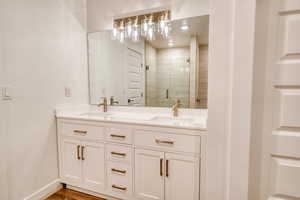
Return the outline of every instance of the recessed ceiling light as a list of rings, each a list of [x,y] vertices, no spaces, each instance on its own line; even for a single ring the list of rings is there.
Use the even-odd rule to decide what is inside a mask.
[[[189,26],[187,24],[183,24],[181,27],[181,30],[185,31],[189,30]]]
[[[185,21],[183,21],[181,27],[180,26],[181,30],[185,31],[189,30],[190,27],[189,26],[187,22]]]
[[[168,42],[168,46],[174,46],[174,42],[170,41],[172,42]]]
[[[174,46],[174,40],[170,39],[168,42],[168,46]]]

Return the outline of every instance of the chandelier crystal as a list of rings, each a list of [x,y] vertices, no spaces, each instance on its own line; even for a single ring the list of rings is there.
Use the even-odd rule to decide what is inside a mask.
[[[170,35],[171,31],[170,11],[166,10],[167,11],[163,11],[136,16],[119,19],[115,19],[114,21],[112,33],[112,39],[119,40],[122,44],[126,40],[131,40],[137,42],[141,40],[141,36],[147,40],[155,40],[157,36],[161,36],[166,39],[168,39]]]

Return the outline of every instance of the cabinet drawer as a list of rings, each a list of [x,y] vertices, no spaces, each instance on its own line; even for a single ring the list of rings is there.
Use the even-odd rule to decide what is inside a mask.
[[[106,130],[106,140],[112,142],[122,143],[127,144],[132,144],[132,129],[128,128],[124,128],[108,127]]]
[[[121,146],[117,145],[107,145],[106,148],[106,159],[110,161],[115,161],[127,163],[131,163],[132,161],[132,148],[130,147]]]
[[[89,139],[100,139],[98,140],[104,139],[104,127],[98,126],[89,125],[85,124],[65,123],[64,122],[60,124],[61,135],[62,134],[66,136],[72,136],[81,137]]]
[[[181,135],[166,133],[155,132],[149,131],[138,130],[136,131],[135,132],[135,144],[139,146],[149,147],[154,148],[160,148],[164,150],[178,151],[182,152],[195,153],[200,153],[200,136]]]
[[[113,191],[118,190],[116,191],[121,190],[122,192],[126,191],[131,193],[132,189],[132,169],[130,165],[123,164],[114,162],[107,162],[107,171],[108,185],[111,191],[112,190]],[[126,187],[126,190],[119,189],[111,186],[113,186],[114,185],[119,186]]]
[[[111,192],[126,195],[131,195],[132,193],[132,170],[130,166],[126,165],[115,164],[110,163],[109,165],[108,163],[108,178],[107,185],[108,183],[108,188]],[[122,170],[126,171],[127,174],[124,174],[111,171],[113,170]]]

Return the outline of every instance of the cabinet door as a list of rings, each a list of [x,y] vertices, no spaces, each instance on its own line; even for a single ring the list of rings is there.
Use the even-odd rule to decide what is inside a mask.
[[[164,177],[163,170],[164,172],[163,165],[164,153],[155,151],[135,149],[135,194],[138,199],[145,200],[164,200]]]
[[[199,159],[198,157],[186,156],[168,153],[165,153],[165,164],[166,168],[165,173],[165,196],[166,200],[180,200],[184,199],[193,200],[199,200],[199,182],[200,176]]]
[[[104,154],[105,156],[105,151],[104,144],[99,143],[87,142],[82,142],[81,149],[81,155],[83,170],[83,187],[90,190],[97,192],[103,191],[103,190],[105,186],[105,159]]]
[[[80,147],[80,141],[78,140],[69,139],[65,138],[62,137],[61,142],[61,166],[62,168],[61,173],[62,179],[65,183],[70,184],[76,186],[80,186],[81,182],[82,173],[81,168]]]

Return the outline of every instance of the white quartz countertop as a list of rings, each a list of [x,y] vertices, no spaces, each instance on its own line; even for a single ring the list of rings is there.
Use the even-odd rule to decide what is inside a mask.
[[[173,117],[169,109],[165,108],[142,108],[122,107],[118,107],[110,108],[108,112],[104,113],[98,108],[93,107],[89,107],[84,109],[73,108],[62,108],[56,109],[56,117],[63,119],[71,119],[80,120],[95,121],[111,123],[115,123],[130,124],[152,126],[156,126],[173,128],[177,128],[206,131],[207,127],[207,110],[193,109],[180,109],[178,117]]]

